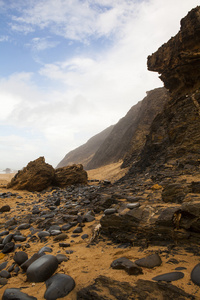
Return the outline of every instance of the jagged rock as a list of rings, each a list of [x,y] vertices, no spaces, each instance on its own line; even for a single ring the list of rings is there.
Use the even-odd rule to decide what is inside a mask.
[[[27,166],[18,172],[7,186],[7,188],[12,188],[18,190],[38,191],[42,191],[50,186],[53,180],[54,176],[54,168],[50,165],[46,163],[44,157],[41,157],[33,161],[29,162]]]
[[[160,78],[164,83],[166,88],[170,90],[174,94],[185,94],[192,90],[199,89],[200,67],[200,55],[198,50],[200,46],[200,20],[199,15],[200,7],[198,6],[191,10],[186,17],[181,20],[181,28],[178,34],[158,49],[155,53],[148,57],[148,69],[152,71],[156,71],[161,74]]]
[[[170,184],[166,186],[165,186],[162,192],[162,200],[167,203],[169,202],[174,203],[182,203],[184,199],[186,194],[188,191],[187,187],[185,187],[180,184]]]
[[[121,270],[121,269],[126,271],[129,275],[136,275],[143,274],[143,272],[141,268],[137,265],[131,261],[127,258],[126,257],[122,257],[115,260],[111,263],[111,267],[114,269]]]
[[[87,184],[87,172],[84,170],[82,165],[80,164],[78,165],[74,165],[56,169],[55,172],[54,185],[61,187],[65,187],[69,185],[78,184]]]
[[[168,283],[154,282],[146,280],[138,280],[134,286],[133,286],[126,282],[120,282],[109,278],[104,276],[100,276],[96,278],[94,284],[80,290],[77,294],[77,300],[89,300],[124,299],[128,300],[135,299],[173,299],[182,300],[195,299],[195,296],[186,293],[181,289],[173,285]]]

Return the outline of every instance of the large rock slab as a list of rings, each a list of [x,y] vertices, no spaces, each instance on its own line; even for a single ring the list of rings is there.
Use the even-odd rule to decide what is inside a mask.
[[[33,161],[29,162],[27,166],[21,170],[13,177],[11,181],[7,186],[7,188],[12,188],[16,190],[40,191],[44,190],[50,186],[53,180],[54,176],[54,168],[50,165],[46,163],[44,157],[41,157]]]
[[[79,184],[87,184],[87,172],[84,170],[82,165],[81,164],[77,165],[73,164],[75,165],[60,168],[56,169],[55,172],[54,185],[58,186],[62,188],[68,186],[68,185]]]
[[[80,290],[77,294],[77,300],[94,300],[121,299],[125,300],[126,299],[171,299],[182,300],[195,299],[195,296],[189,294],[184,292],[184,291],[169,283],[154,282],[146,280],[138,280],[134,286],[133,286],[126,282],[121,282],[114,280],[104,276],[100,276],[96,278],[94,284]]]

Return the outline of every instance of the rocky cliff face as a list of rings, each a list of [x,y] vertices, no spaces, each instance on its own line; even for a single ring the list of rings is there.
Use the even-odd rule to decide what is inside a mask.
[[[95,154],[92,160],[88,163],[87,168],[90,169],[97,168],[104,165],[116,162],[120,160],[125,158],[124,168],[129,165],[129,161],[137,157],[145,143],[146,139],[151,124],[156,115],[161,111],[164,105],[168,99],[168,91],[164,88],[159,88],[152,91],[147,92],[147,96],[143,100],[139,102],[130,109],[126,116],[119,121],[115,126],[110,134],[105,140]]]
[[[148,69],[159,72],[166,88],[170,90],[170,99],[160,114],[154,119],[145,145],[141,153],[139,161],[131,168],[130,173],[137,171],[145,170],[149,166],[149,170],[157,169],[170,168],[187,172],[193,172],[198,170],[200,162],[200,97],[200,52],[197,50],[200,49],[200,6],[190,12],[185,18],[181,20],[181,28],[179,33],[160,48],[155,53],[148,57]]]
[[[85,144],[69,152],[61,161],[58,165],[57,168],[59,168],[67,166],[73,164],[77,164],[81,163],[83,166],[85,168],[90,160],[92,159],[95,153],[104,141],[106,138],[111,132],[115,125],[111,125],[111,126],[107,128],[98,134],[89,139]]]

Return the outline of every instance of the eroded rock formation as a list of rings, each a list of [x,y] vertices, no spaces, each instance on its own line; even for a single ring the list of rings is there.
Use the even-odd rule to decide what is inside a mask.
[[[150,130],[146,143],[141,153],[139,161],[131,168],[131,173],[137,171],[145,170],[149,166],[149,170],[161,168],[170,168],[179,170],[185,172],[194,172],[198,171],[200,162],[199,158],[200,152],[199,148],[200,142],[200,52],[198,52],[200,47],[200,8],[199,6],[190,12],[181,22],[181,28],[179,33],[160,48],[155,53],[148,57],[148,66],[149,70],[157,71],[161,74],[160,78],[162,79],[165,85],[170,91],[170,99],[161,113],[157,115],[152,124]]]
[[[7,186],[7,188],[12,188],[16,190],[40,191],[45,189],[52,185],[54,186],[65,187],[69,185],[76,184],[87,184],[87,172],[84,170],[82,165],[74,165],[62,168],[56,170],[50,165],[46,163],[44,157],[41,157],[33,161],[29,162],[27,166],[18,172]]]

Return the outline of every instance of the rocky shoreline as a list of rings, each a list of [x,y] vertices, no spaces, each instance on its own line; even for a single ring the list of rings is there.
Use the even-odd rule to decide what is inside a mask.
[[[74,185],[64,188],[50,188],[42,192],[13,191],[1,187],[0,196],[0,245],[1,249],[0,274],[1,294],[5,293],[3,299],[12,299],[7,293],[14,288],[20,288],[22,292],[37,299],[56,299],[62,296],[64,299],[111,299],[119,293],[122,300],[132,296],[143,297],[144,291],[140,286],[147,285],[146,298],[156,295],[177,299],[200,299],[199,278],[199,234],[196,230],[199,218],[199,180],[194,185],[194,178],[191,174],[184,183],[185,192],[180,203],[164,202],[166,187],[171,184],[155,183],[149,178],[138,178],[135,182],[131,181],[119,182],[112,184],[108,181],[87,185]],[[174,200],[180,192],[181,179],[171,191],[171,196]],[[43,259],[47,257],[47,263],[36,264],[32,263],[33,272],[27,265],[35,259]],[[56,296],[48,296],[48,290],[54,286]],[[67,275],[66,279],[59,280],[52,274]],[[156,277],[167,273],[169,277],[157,281]],[[142,265],[136,264],[139,259],[144,260]],[[126,293],[134,286],[134,292]],[[155,256],[159,262],[154,265]],[[191,275],[195,266],[197,270],[193,271],[195,278]],[[174,220],[175,215],[180,218],[178,224],[178,219]],[[53,284],[49,285],[49,280],[53,280]],[[55,267],[49,271],[48,266]]]

